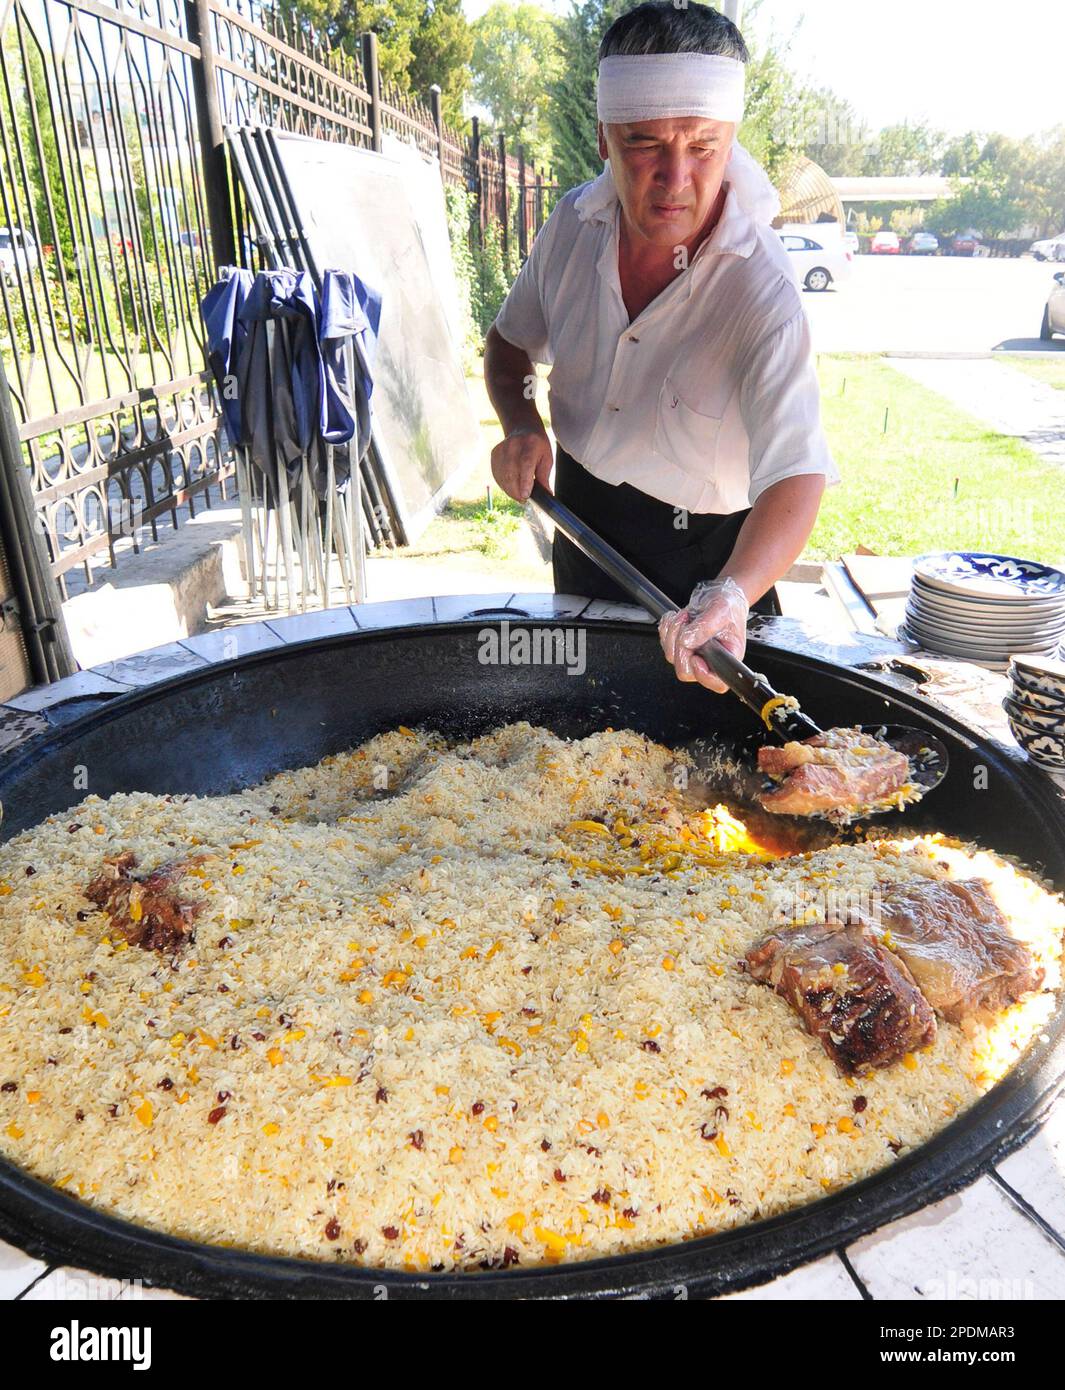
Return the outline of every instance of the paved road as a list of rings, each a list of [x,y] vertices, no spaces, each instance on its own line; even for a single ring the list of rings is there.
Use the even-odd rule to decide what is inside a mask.
[[[1059,337],[1053,346],[1039,342],[1039,327],[1055,268],[1030,258],[977,260],[948,257],[876,257],[862,254],[854,258],[852,280],[824,293],[804,293],[804,301],[813,329],[815,347],[822,352],[876,352],[981,353],[1003,348],[1031,351],[1050,350],[1065,353],[1065,339]]]
[[[886,360],[898,370],[951,400],[965,413],[987,422],[996,432],[1020,438],[1046,462],[1065,467],[1065,392],[1034,379],[1010,365],[1008,353],[994,359],[979,359],[890,357]]]

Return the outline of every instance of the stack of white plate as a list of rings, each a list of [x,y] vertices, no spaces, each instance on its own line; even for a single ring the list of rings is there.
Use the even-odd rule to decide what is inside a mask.
[[[1004,671],[1013,652],[1056,655],[1065,637],[1065,572],[1037,562],[980,552],[945,552],[920,556],[915,562],[903,633],[924,648]]]

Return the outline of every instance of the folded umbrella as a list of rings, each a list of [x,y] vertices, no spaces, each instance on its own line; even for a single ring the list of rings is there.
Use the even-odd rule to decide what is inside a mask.
[[[231,440],[235,445],[244,442],[240,395],[236,388],[237,365],[247,332],[239,314],[255,280],[251,271],[234,267],[222,267],[219,281],[208,291],[201,304],[201,311],[206,330],[208,362],[219,390],[222,414]]]
[[[326,485],[325,446],[333,446],[334,485],[343,489],[350,475],[353,448],[356,464],[364,458],[371,440],[372,361],[375,355],[382,297],[349,272],[328,270],[323,275],[319,332],[321,367],[321,415],[319,429],[320,444],[312,471],[316,493],[323,497]]]

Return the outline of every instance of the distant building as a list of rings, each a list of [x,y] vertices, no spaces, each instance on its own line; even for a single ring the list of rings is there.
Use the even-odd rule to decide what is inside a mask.
[[[952,179],[938,175],[917,175],[915,176],[837,177],[830,180],[839,199],[847,210],[851,205],[888,204],[900,207],[911,207],[950,198],[952,194]]]
[[[837,177],[830,180],[845,212],[845,225],[851,225],[859,213],[864,213],[873,226],[879,220],[884,227],[889,227],[892,213],[897,210],[915,210],[952,197],[956,184],[968,182],[964,178],[959,180],[939,175],[910,175],[875,177]],[[1024,240],[1039,235],[1035,226],[1018,224],[1011,235]]]

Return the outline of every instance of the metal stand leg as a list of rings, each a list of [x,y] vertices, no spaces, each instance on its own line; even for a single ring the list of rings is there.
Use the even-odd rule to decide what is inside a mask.
[[[277,475],[278,499],[278,526],[280,547],[282,551],[287,595],[287,607],[290,614],[296,612],[295,599],[294,554],[293,547],[291,505],[288,492],[288,482],[286,469],[279,456],[275,456]],[[276,585],[279,580],[275,570],[275,607],[278,606]]]
[[[347,494],[348,512],[348,534],[354,550],[355,566],[355,591],[357,603],[364,603],[367,599],[367,586],[365,562],[365,540],[363,525],[360,469],[356,466],[353,470]]]
[[[256,546],[255,525],[252,514],[251,483],[248,460],[244,448],[237,447],[235,451],[238,495],[242,519],[242,536],[244,552],[245,573],[249,600],[253,600],[256,592]]]

